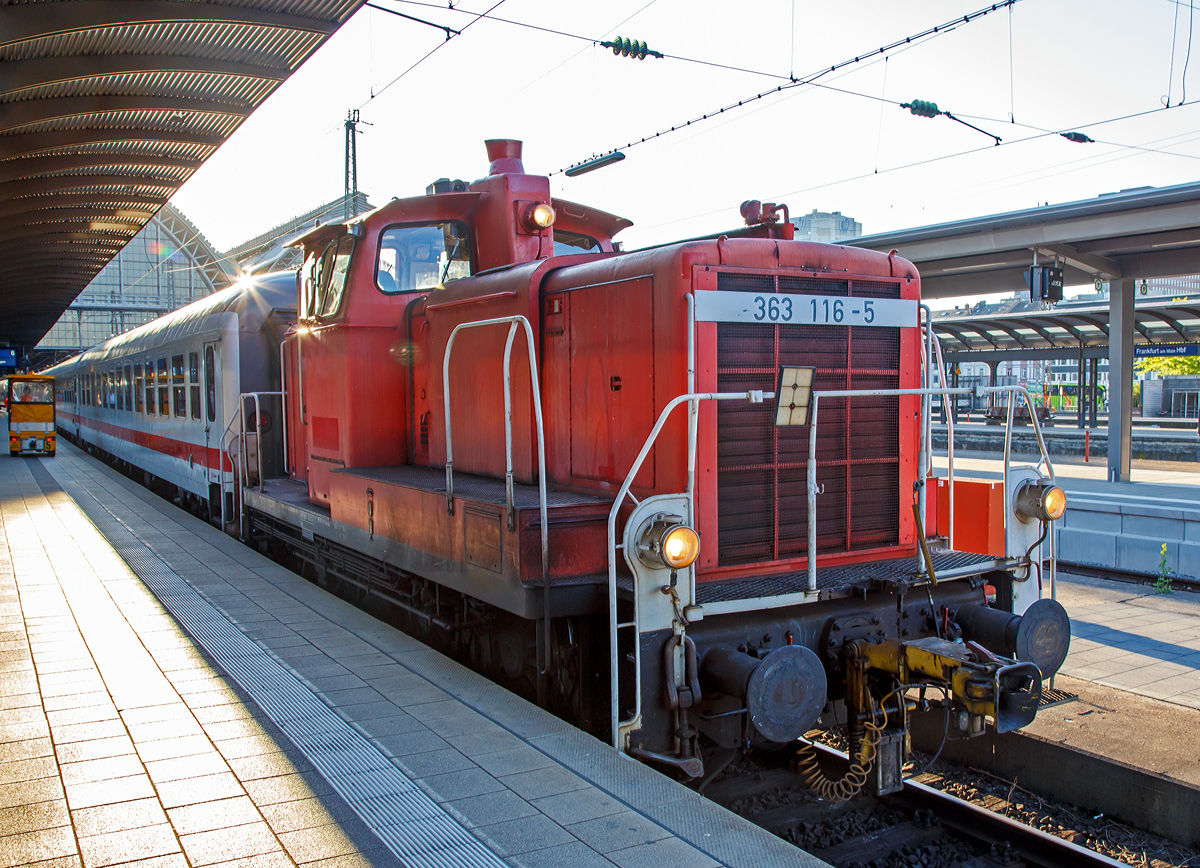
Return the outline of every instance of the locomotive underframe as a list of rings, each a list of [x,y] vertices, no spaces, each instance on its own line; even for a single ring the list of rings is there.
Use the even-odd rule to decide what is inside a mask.
[[[251,541],[291,558],[305,577],[372,610],[400,628],[602,738],[611,737],[604,702],[609,678],[605,576],[583,576],[552,587],[553,620],[549,677],[538,695],[537,650],[543,640],[544,620],[513,613],[543,611],[540,582],[520,585],[524,599],[512,609],[471,595],[426,566],[439,559],[415,558],[410,548],[335,521],[298,497],[286,499],[247,489]],[[816,653],[827,670],[830,703],[844,695],[843,649],[856,640],[911,640],[942,635],[936,619],[967,605],[986,606],[985,584],[1000,584],[1006,575],[994,559],[974,558],[975,570],[930,587],[914,584],[920,567],[912,557],[874,563],[868,572],[831,567],[819,598],[804,603],[786,602],[787,596],[730,600],[739,610],[710,616],[690,624],[687,631],[699,658],[715,650],[733,650],[761,660],[777,648],[798,644]],[[636,755],[664,758],[680,754],[679,713],[671,707],[665,652],[676,634],[668,629],[641,633],[642,718],[628,745]],[[692,739],[698,732],[697,753],[716,747],[745,746],[756,741],[741,712],[746,699],[702,689],[691,709]],[[622,619],[632,610],[632,582],[622,581],[619,593]],[[621,678],[623,713],[634,708],[633,677]],[[631,636],[622,639],[618,659],[627,667],[635,660]]]

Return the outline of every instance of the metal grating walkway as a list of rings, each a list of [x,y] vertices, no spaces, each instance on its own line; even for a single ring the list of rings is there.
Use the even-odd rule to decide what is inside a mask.
[[[286,735],[338,793],[399,859],[413,868],[457,868],[461,866],[507,866],[392,763],[377,747],[341,718],[281,664],[253,642],[158,557],[101,503],[101,510],[89,514],[98,529],[171,614]],[[30,462],[30,469],[39,484],[60,487],[78,501],[83,493],[74,482],[47,469],[42,462]]]

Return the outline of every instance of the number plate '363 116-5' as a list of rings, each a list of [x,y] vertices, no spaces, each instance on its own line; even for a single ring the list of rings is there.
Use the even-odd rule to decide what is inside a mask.
[[[892,327],[914,327],[918,325],[918,301],[911,299],[888,299],[786,294],[755,294],[744,292],[714,291],[696,291],[696,321],[716,322],[772,323],[817,325]]]

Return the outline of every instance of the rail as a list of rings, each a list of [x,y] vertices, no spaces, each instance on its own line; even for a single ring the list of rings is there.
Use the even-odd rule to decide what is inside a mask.
[[[447,513],[454,515],[452,426],[450,391],[450,365],[454,343],[460,331],[509,323],[503,362],[503,375],[505,416],[506,500],[509,530],[514,531],[516,527],[512,449],[511,362],[512,347],[518,326],[522,326],[526,337],[538,450],[538,475],[544,622],[543,659],[539,669],[539,676],[546,676],[550,666],[551,589],[548,550],[548,525],[545,450],[545,443],[536,347],[530,322],[524,316],[518,315],[463,323],[455,326],[448,340],[443,361],[443,390],[446,438],[446,475]]]
[[[932,395],[950,396],[964,394],[989,394],[1008,393],[1010,397],[1006,429],[1004,457],[1004,493],[1008,498],[1013,414],[1018,392],[1024,398],[1028,407],[1033,408],[1032,398],[1024,387],[1016,385],[967,388],[879,389],[813,391],[811,398],[811,414],[809,436],[809,452],[807,464],[807,533],[808,537],[807,574],[807,594],[817,594],[817,547],[816,543],[817,527],[816,497],[822,491],[817,484],[816,457],[819,406],[820,398],[841,398],[897,396],[922,396],[924,405]],[[1039,446],[1041,457],[1036,467],[1040,468],[1044,461],[1047,474],[1051,481],[1055,480],[1053,468],[1035,411],[1031,412],[1032,422]],[[923,511],[920,520],[926,520]],[[1050,582],[1053,588],[1053,570]],[[921,479],[921,491],[925,480]]]
[[[689,403],[693,408],[689,415],[689,490],[687,494],[689,516],[694,516],[694,492],[691,488],[696,447],[695,406],[702,400],[747,400],[756,404],[775,397],[775,392],[748,391],[724,393],[717,392],[703,393],[690,392],[672,399],[664,408],[634,461],[614,499],[608,518],[608,581],[610,640],[610,713],[611,735],[614,748],[622,751],[625,732],[635,728],[641,716],[640,620],[636,571],[630,566],[634,584],[632,599],[633,616],[631,621],[619,622],[617,608],[617,577],[616,554],[619,548],[628,560],[625,544],[616,542],[616,527],[618,515],[627,497],[637,503],[630,493],[632,484],[671,413],[683,403]],[[633,715],[620,720],[619,700],[620,690],[618,640],[620,630],[631,628],[635,631],[634,651],[635,703]],[[690,602],[694,602],[694,581],[688,586],[692,589]]]

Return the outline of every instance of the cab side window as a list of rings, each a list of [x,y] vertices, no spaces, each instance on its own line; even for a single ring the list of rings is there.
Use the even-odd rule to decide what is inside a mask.
[[[447,281],[469,276],[472,272],[470,235],[466,225],[458,221],[389,227],[381,236],[376,271],[376,285],[383,293],[402,293],[436,288]]]
[[[332,241],[318,254],[309,254],[302,272],[300,319],[334,315],[339,308],[344,291],[355,243],[355,237],[347,235]]]

